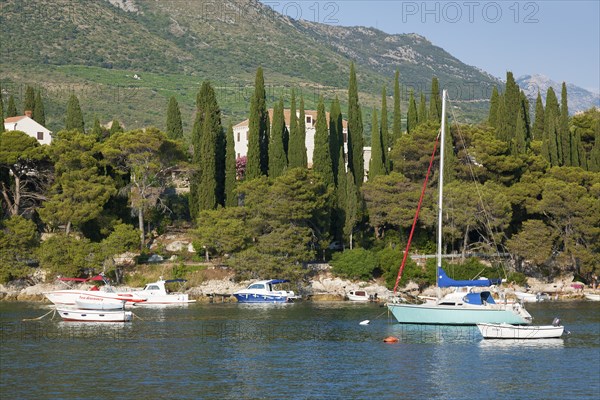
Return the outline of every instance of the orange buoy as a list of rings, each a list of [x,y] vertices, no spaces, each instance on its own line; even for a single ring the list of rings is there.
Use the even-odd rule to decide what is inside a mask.
[[[389,336],[390,337],[386,337],[383,341],[386,343],[395,343],[399,342],[399,339],[397,337]]]

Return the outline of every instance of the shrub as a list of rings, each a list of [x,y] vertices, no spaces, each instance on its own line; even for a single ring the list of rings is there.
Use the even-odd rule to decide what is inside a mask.
[[[379,265],[379,263],[376,255],[366,249],[358,249],[348,250],[344,252],[334,254],[330,263],[334,274],[349,279],[354,279],[366,281],[373,277],[373,272]]]

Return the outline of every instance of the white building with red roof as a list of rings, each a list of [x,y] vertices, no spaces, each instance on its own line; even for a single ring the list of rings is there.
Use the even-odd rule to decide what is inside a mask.
[[[31,112],[26,111],[26,115],[11,117],[4,119],[4,127],[6,131],[21,131],[34,138],[41,144],[50,144],[52,140],[52,132],[31,118]]]

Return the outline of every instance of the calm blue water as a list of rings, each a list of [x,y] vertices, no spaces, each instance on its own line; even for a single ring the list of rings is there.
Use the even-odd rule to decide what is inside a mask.
[[[48,306],[30,303],[0,303],[0,399],[363,399],[477,399],[482,398],[529,399],[600,399],[600,303],[540,303],[527,307],[538,324],[548,324],[558,315],[571,334],[568,338],[542,341],[483,341],[476,328],[403,326],[390,321],[385,308],[370,304],[306,303],[285,305],[194,304],[186,308],[138,309],[134,311],[140,318],[129,324],[107,325],[68,323],[58,321],[22,322],[23,318],[38,317],[49,310]],[[381,340],[390,335],[400,337],[401,343],[386,344]],[[358,325],[364,319],[372,320],[369,326]]]

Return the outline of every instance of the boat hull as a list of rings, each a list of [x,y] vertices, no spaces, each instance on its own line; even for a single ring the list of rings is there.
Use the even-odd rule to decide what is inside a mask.
[[[493,324],[481,323],[476,325],[480,332],[485,339],[541,339],[560,338],[564,332],[564,327],[551,325],[541,326],[517,326],[506,324]]]
[[[91,322],[131,322],[134,314],[130,311],[119,310],[117,311],[99,310],[86,310],[62,308],[57,308],[57,311],[64,321]]]
[[[454,325],[475,325],[478,323],[506,323],[516,325],[525,325],[531,323],[531,316],[523,309],[515,305],[507,306],[498,305],[478,306],[471,306],[467,305],[457,306],[447,306],[431,304],[398,304],[390,303],[387,307],[399,323],[408,324]]]
[[[61,290],[44,293],[45,297],[54,304],[58,306],[76,306],[78,300],[87,303],[97,303],[123,301],[130,303],[145,301],[132,293],[115,293],[99,291],[89,291],[68,289],[70,290]]]
[[[590,294],[586,293],[585,295],[586,299],[590,300],[591,301],[600,301],[600,294]]]

